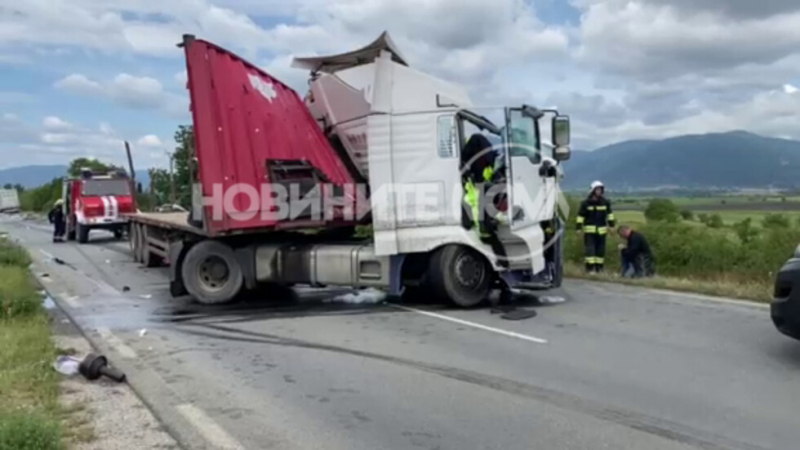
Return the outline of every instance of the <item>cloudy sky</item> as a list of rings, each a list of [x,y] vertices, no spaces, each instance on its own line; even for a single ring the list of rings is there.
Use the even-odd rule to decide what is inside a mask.
[[[172,135],[178,124],[190,123],[181,49],[175,47],[183,33],[192,33],[237,52],[297,89],[304,88],[306,73],[289,67],[292,55],[330,54],[363,46],[387,29],[413,66],[467,86],[476,102],[491,105],[527,103],[557,107],[572,116],[575,148],[590,149],[625,139],[744,129],[769,136],[800,138],[800,2],[793,0],[216,0],[0,0],[0,167],[66,162],[79,155],[123,162],[122,139],[133,143],[138,167],[166,165],[165,150],[173,146]]]

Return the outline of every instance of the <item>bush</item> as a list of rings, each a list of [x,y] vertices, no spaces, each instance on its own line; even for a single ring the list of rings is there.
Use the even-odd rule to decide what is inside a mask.
[[[788,217],[783,214],[767,214],[762,221],[762,226],[765,228],[790,228],[790,221]]]
[[[752,225],[752,218],[748,218],[744,220],[733,225],[733,228],[742,243],[747,244],[751,243],[757,238],[759,234],[759,230]]]
[[[22,316],[28,316],[40,311],[42,300],[41,296],[37,292],[29,275],[27,268],[11,266],[0,266],[0,319],[5,319]]]
[[[711,228],[721,228],[724,226],[724,222],[719,214],[714,214],[707,218],[708,219],[706,223],[707,226]]]
[[[50,182],[42,186],[24,192],[20,194],[20,205],[21,209],[27,211],[44,212],[50,210],[56,200],[62,197],[63,183],[63,178],[55,178]]]
[[[686,210],[682,210],[680,213],[682,219],[684,220],[688,220],[690,221],[694,219],[694,215],[692,211]]]
[[[10,265],[20,267],[26,267],[30,265],[31,260],[29,255],[25,249],[5,239],[0,239],[0,265]]]
[[[49,419],[43,415],[19,412],[0,414],[0,449],[29,450],[58,450],[63,448],[61,441],[60,428],[58,423],[54,419]]]
[[[648,221],[654,221],[677,222],[681,216],[678,208],[670,199],[655,199],[650,201],[644,213],[645,216]]]
[[[698,219],[701,223],[706,224],[708,223],[709,216],[705,213],[701,213],[698,215]]]

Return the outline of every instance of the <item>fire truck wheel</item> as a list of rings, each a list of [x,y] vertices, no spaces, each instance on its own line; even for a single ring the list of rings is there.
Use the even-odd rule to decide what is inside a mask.
[[[243,285],[243,273],[232,249],[221,242],[208,240],[200,242],[191,248],[185,256],[181,270],[183,281],[188,292],[199,302],[205,304],[216,304],[229,302],[233,300],[241,290]]]
[[[114,237],[116,240],[120,240],[122,239],[124,235],[124,230],[121,228],[119,228],[114,230]]]
[[[79,224],[76,225],[76,231],[79,244],[80,243],[87,243],[88,241],[89,234],[90,228],[86,226]]]
[[[448,245],[436,251],[431,258],[428,276],[433,290],[440,298],[449,300],[459,306],[467,308],[476,306],[487,298],[490,290],[492,277],[492,268],[483,256],[475,250],[459,245]]]

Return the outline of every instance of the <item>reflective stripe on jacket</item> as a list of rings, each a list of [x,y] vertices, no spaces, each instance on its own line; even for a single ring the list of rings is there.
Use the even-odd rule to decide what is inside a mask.
[[[576,222],[576,226],[577,230],[581,230],[585,233],[594,233],[604,235],[608,233],[608,227],[615,227],[615,220],[610,201],[602,197],[596,199],[590,196],[581,203]]]

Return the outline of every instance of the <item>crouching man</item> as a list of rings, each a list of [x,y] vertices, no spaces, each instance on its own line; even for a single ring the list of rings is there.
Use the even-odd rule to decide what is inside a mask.
[[[650,277],[655,275],[655,260],[648,242],[644,236],[640,233],[635,231],[628,226],[623,225],[618,228],[618,234],[625,242],[620,244],[622,268],[622,276],[628,278],[633,278]]]

